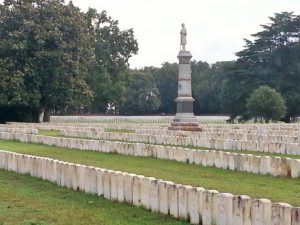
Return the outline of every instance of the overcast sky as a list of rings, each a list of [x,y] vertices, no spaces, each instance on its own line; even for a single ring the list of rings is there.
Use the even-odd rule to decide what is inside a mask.
[[[73,0],[73,3],[85,11],[89,7],[95,8],[99,11],[106,10],[109,16],[118,21],[121,29],[126,29],[133,28],[135,36],[139,45],[139,53],[129,60],[131,68],[138,68],[146,66],[159,66],[164,62],[177,62],[177,55],[179,51],[181,23],[185,23],[187,30],[187,50],[190,50],[195,60],[207,61],[209,63],[235,59],[235,53],[243,49],[244,43],[243,38],[250,38],[250,34],[256,33],[261,30],[260,24],[265,24],[269,22],[268,17],[280,12],[287,11],[293,11],[297,14],[300,14],[300,0],[180,0]]]

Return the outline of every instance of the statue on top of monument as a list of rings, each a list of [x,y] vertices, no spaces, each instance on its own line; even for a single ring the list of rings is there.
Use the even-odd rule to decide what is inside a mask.
[[[185,26],[184,22],[183,24],[182,22],[182,28],[180,34],[181,35],[180,42],[180,49],[181,51],[185,51],[185,49],[186,51],[185,46],[187,42],[186,40],[187,32]]]

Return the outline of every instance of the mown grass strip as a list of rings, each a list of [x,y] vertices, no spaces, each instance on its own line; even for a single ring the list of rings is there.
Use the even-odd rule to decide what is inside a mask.
[[[58,137],[62,136],[62,134],[61,136],[58,130],[47,130],[39,129],[38,134],[41,135],[54,137]]]
[[[104,130],[105,132],[109,132],[124,133],[135,133],[135,130],[127,129],[117,129],[109,128],[105,128]]]
[[[8,141],[0,140],[0,149],[16,152],[53,158],[65,161],[88,165],[138,174],[159,178],[165,180],[170,180],[176,183],[187,184],[203,187],[207,189],[214,189],[223,192],[227,192],[235,194],[246,194],[254,198],[267,198],[275,202],[286,202],[296,206],[300,206],[300,179],[295,179],[254,174],[242,172],[226,170],[210,167],[205,167],[172,161],[141,157],[137,157],[89,151],[72,150],[68,149],[36,144],[23,143],[12,141]]]
[[[64,188],[58,186],[49,182],[40,180],[26,175],[22,175],[11,172],[0,170],[0,224],[11,225],[67,225],[126,225],[154,225],[158,224],[169,225],[184,225],[189,223],[176,220],[163,215],[152,213],[141,208],[134,207],[124,203],[118,203],[109,201],[97,196],[74,191]]]

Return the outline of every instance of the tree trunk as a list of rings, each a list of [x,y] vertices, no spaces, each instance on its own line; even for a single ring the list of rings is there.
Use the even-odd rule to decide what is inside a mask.
[[[50,122],[50,110],[45,108],[44,110],[43,121],[44,122]]]
[[[283,118],[279,120],[282,121],[286,123],[290,123],[291,121],[291,117],[288,115],[287,115]]]

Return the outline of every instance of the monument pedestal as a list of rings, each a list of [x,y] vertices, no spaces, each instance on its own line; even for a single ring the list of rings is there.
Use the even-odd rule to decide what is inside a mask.
[[[190,61],[192,56],[189,51],[180,51],[178,56],[179,62],[179,67],[178,90],[178,96],[175,101],[177,102],[177,112],[175,117],[168,130],[176,130],[195,131],[199,131],[201,130],[198,124],[197,119],[194,115],[193,110],[193,104],[194,100],[192,96],[191,85],[191,68]]]

